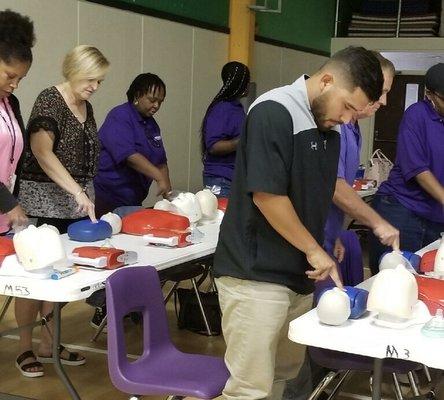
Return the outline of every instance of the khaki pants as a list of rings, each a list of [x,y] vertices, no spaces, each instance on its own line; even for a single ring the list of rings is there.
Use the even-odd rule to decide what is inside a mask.
[[[312,295],[300,295],[281,285],[270,283],[243,280],[225,276],[216,279],[222,313],[222,329],[227,348],[225,355],[225,362],[231,375],[220,398],[227,399],[249,400],[258,399],[281,399],[286,380],[296,377],[304,358],[305,346],[296,344],[288,339],[288,330],[290,321],[310,310],[312,306]]]

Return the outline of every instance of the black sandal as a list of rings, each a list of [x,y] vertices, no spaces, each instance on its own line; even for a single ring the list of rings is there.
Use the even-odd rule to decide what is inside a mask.
[[[32,350],[28,350],[19,355],[16,360],[15,363],[16,368],[18,368],[22,375],[29,378],[33,378],[40,377],[44,375],[43,366],[41,362],[37,361],[32,362],[25,364],[21,364],[28,358],[32,358],[37,359],[35,355]],[[40,367],[43,370],[37,371],[30,371],[30,368]]]
[[[86,362],[86,358],[78,353],[76,352],[71,352],[68,350],[62,345],[60,345],[59,348],[59,354],[61,363],[65,365],[75,366],[79,366],[85,364]],[[54,361],[52,355],[50,356],[37,356],[37,360],[42,363],[53,363]],[[69,354],[68,358],[62,358],[61,355],[64,350]]]

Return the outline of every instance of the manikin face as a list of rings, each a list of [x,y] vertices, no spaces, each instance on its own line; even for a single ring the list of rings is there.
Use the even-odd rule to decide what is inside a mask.
[[[369,104],[369,100],[361,88],[357,87],[350,91],[345,85],[341,84],[341,80],[337,77],[336,82],[333,76],[329,74],[325,74],[321,79],[321,94],[312,101],[312,111],[314,115],[317,126],[322,131],[326,131],[332,128],[336,125],[350,122],[355,117],[357,112],[361,111]]]
[[[95,78],[87,78],[70,81],[70,85],[73,93],[76,99],[81,100],[89,100],[91,96],[95,93],[105,77],[97,77]]]
[[[393,82],[394,76],[390,70],[383,70],[384,81],[383,88],[383,92],[381,96],[378,100],[372,104],[370,104],[361,112],[357,113],[356,119],[361,119],[373,116],[380,107],[387,105],[387,95],[391,89]]]
[[[12,59],[9,63],[4,63],[6,62],[0,60],[0,98],[4,98],[10,96],[18,86],[21,80],[21,79],[25,77],[31,65],[31,63],[27,61],[21,61]]]
[[[137,110],[142,116],[147,117],[152,117],[159,109],[165,98],[165,93],[163,88],[158,87],[152,89],[146,94],[135,99],[134,104]]]

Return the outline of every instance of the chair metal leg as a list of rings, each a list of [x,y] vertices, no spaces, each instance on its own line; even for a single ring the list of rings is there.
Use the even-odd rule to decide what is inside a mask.
[[[317,400],[320,395],[327,387],[331,382],[339,373],[339,372],[330,371],[322,380],[314,390],[310,396],[307,400]]]
[[[105,315],[100,324],[96,332],[92,338],[91,337],[91,342],[95,342],[99,336],[101,334],[107,323],[107,315]]]
[[[182,396],[169,396],[168,395],[167,400],[180,400],[186,398]]]
[[[403,400],[403,397],[399,382],[396,374],[394,373],[392,373],[392,376],[394,384],[396,399],[399,400]]]
[[[169,290],[164,299],[164,304],[166,304],[169,300],[173,294],[174,292],[177,288],[180,282],[175,282],[171,289]]]
[[[414,395],[417,396],[421,395],[420,394],[416,383],[415,378],[412,371],[411,371],[407,373],[409,381],[409,382]]]
[[[426,377],[428,383],[431,383],[432,381],[432,380],[429,369],[426,365],[423,365],[423,370]],[[0,319],[1,321],[1,317]]]
[[[131,395],[129,398],[129,400],[137,400],[141,399],[141,397],[137,395]]]
[[[327,400],[333,400],[338,392],[339,392],[339,390],[342,386],[348,376],[351,372],[351,370],[346,370],[339,380],[335,387],[334,387],[332,391],[328,397]]]
[[[208,335],[208,336],[212,336],[212,334],[202,303],[197,285],[195,278],[192,278],[191,281],[193,285],[194,290],[196,295],[199,306],[204,322]]]
[[[13,297],[12,296],[8,296],[5,300],[0,311],[0,321],[3,319],[13,299]]]

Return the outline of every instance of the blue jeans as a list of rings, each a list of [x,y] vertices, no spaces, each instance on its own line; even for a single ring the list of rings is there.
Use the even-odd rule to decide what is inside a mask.
[[[203,183],[205,188],[209,189],[218,197],[224,197],[228,198],[230,194],[231,186],[231,181],[225,178],[205,175],[203,175]]]
[[[401,250],[414,252],[440,238],[440,233],[444,231],[444,224],[431,221],[423,218],[417,215],[402,205],[394,196],[384,195],[376,195],[372,202],[372,207],[386,220],[400,231],[400,248]],[[379,259],[384,252],[392,250],[389,247],[382,245],[372,233],[370,239],[370,251],[369,258],[370,268],[373,275],[379,272]]]

